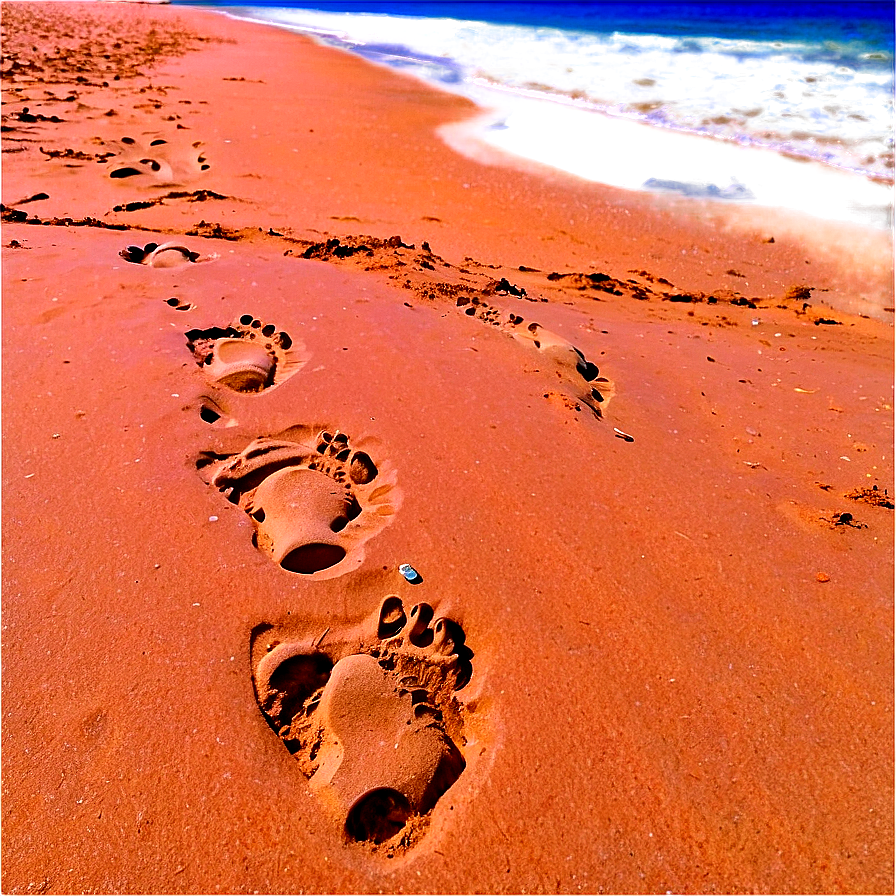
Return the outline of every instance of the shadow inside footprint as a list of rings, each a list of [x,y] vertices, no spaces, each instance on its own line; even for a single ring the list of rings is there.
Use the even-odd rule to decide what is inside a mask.
[[[110,177],[116,179],[120,179],[128,177],[137,176],[143,173],[138,169],[128,166],[115,169],[110,172]]]
[[[462,751],[464,709],[454,694],[468,683],[472,672],[472,653],[466,645],[463,630],[453,620],[440,618],[432,622],[434,613],[429,604],[417,604],[407,614],[399,597],[392,595],[384,600],[375,621],[359,634],[356,629],[326,642],[295,641],[258,643],[262,634],[271,639],[270,627],[259,627],[253,635],[254,683],[259,707],[288,750],[296,757],[312,789],[337,816],[347,839],[373,846],[389,843],[389,849],[406,848],[414,842],[412,819],[426,816],[467,767]]]

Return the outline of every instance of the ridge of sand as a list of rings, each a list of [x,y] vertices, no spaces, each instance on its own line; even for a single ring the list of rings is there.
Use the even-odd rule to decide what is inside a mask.
[[[4,3],[3,136],[3,892],[885,892],[893,889],[893,591],[892,326],[845,310],[891,314],[892,262],[886,247],[850,229],[630,194],[549,172],[477,163],[451,153],[435,129],[474,112],[468,103],[291,34],[194,9],[67,3]]]

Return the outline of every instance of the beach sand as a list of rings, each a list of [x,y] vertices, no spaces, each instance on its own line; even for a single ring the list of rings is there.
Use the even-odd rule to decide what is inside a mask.
[[[751,209],[629,193],[494,157],[475,161],[452,152],[435,131],[477,112],[468,102],[290,33],[191,8],[4,2],[3,319],[2,891],[9,893],[158,892],[893,892],[893,395],[892,264],[888,236]]]

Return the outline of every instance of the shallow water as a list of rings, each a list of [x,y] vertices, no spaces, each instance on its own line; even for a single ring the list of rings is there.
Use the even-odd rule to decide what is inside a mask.
[[[508,153],[556,167],[586,179],[632,190],[650,190],[703,199],[789,209],[827,220],[849,222],[877,229],[892,228],[892,188],[861,175],[798,156],[787,156],[769,148],[748,146],[650,125],[632,119],[593,112],[535,98],[502,97],[492,103],[493,89],[470,92],[481,105],[495,109],[472,122],[442,128],[442,134],[455,149],[476,158],[478,144],[485,144]]]
[[[353,3],[316,4],[321,10],[288,5],[219,6],[231,14],[297,30],[470,97],[494,114],[480,120],[469,136],[511,153],[563,169],[582,177],[631,189],[656,189],[727,201],[769,204],[878,228],[891,228],[893,157],[893,62],[892,3],[765,4],[649,3]]]

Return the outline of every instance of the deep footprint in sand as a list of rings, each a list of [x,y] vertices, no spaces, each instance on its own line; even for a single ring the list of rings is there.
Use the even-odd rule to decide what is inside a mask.
[[[203,372],[214,382],[238,392],[256,393],[281,384],[307,364],[308,357],[303,345],[293,340],[287,333],[248,314],[244,314],[230,326],[191,330],[186,333],[187,345]]]
[[[504,312],[475,297],[471,298],[463,297],[457,299],[457,306],[467,315],[478,319],[506,332],[517,340],[554,359],[565,371],[576,392],[572,399],[574,408],[577,401],[587,405],[596,416],[601,418],[615,392],[612,382],[608,378],[601,376],[598,366],[587,359],[584,354],[567,340],[534,322],[526,323],[523,317],[512,312]]]
[[[156,268],[169,268],[197,262],[201,258],[200,254],[180,244],[172,242],[161,244],[149,242],[142,247],[133,245],[119,252],[119,255],[127,261],[132,263],[145,265]]]
[[[171,141],[158,135],[148,135],[140,140],[125,136],[111,144],[113,157],[110,161],[109,178],[125,181],[132,185],[153,186],[175,186],[190,181],[210,167],[200,148],[202,144],[196,141],[189,147],[181,145],[181,141]]]
[[[407,612],[399,596],[386,597],[374,618],[339,637],[327,633],[320,639],[278,640],[271,626],[256,627],[251,647],[256,698],[263,715],[298,762],[311,787],[341,825],[345,838],[393,853],[413,845],[437,802],[466,768],[464,726],[466,710],[455,695],[472,677],[472,653],[466,645],[463,629],[451,619],[436,618],[431,606],[421,602]]]
[[[253,540],[259,550],[286,571],[314,578],[332,578],[360,567],[364,557],[364,543],[390,523],[401,499],[394,471],[385,465],[376,465],[368,452],[350,444],[347,436],[337,431],[315,431],[308,427],[294,427],[275,436],[256,439],[241,452],[231,456],[203,455],[197,464],[206,482],[218,489],[252,518],[255,528]]]

